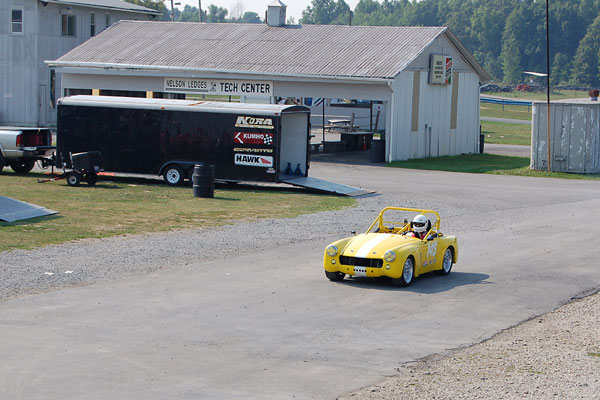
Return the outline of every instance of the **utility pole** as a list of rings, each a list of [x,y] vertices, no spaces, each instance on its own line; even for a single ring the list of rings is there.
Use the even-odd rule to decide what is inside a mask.
[[[201,0],[199,0],[199,22],[202,22],[202,13]]]
[[[175,21],[174,20],[174,0],[171,0],[171,22]]]

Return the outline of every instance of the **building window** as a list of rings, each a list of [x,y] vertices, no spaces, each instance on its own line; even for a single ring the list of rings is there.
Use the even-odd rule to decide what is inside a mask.
[[[95,36],[96,29],[95,28],[95,14],[93,11],[90,15],[90,35],[91,37]]]
[[[11,32],[14,34],[22,34],[23,32],[23,9],[21,8],[15,8],[11,10]]]
[[[62,14],[62,29],[61,31],[63,36],[76,36],[75,33],[75,16],[73,15]]]
[[[110,17],[109,13],[106,13],[105,16],[105,26],[107,29],[110,25]]]

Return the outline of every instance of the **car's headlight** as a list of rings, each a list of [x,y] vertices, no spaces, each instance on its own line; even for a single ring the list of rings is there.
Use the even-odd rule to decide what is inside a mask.
[[[332,257],[336,256],[338,252],[338,248],[336,246],[332,245],[331,245],[327,247],[326,252],[330,257]]]
[[[396,256],[395,252],[391,250],[388,250],[384,255],[384,259],[388,262],[392,262],[395,260]]]

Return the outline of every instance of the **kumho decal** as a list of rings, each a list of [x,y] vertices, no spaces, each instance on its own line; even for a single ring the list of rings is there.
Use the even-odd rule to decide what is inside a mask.
[[[273,144],[273,133],[256,133],[240,132],[236,132],[234,138],[234,142],[238,144],[250,144],[269,145]]]
[[[267,168],[273,167],[273,157],[269,156],[256,155],[242,154],[234,154],[234,163],[237,165],[249,166],[258,167],[269,167]]]
[[[247,117],[249,116],[238,116],[235,126],[237,127],[256,128],[274,129],[273,123],[271,118]]]

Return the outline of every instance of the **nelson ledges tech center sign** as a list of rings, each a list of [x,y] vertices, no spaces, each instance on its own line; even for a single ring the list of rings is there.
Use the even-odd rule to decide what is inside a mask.
[[[273,96],[273,81],[255,81],[233,80],[198,79],[194,78],[164,78],[164,92],[193,93],[219,95],[250,96]]]

